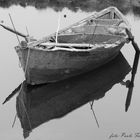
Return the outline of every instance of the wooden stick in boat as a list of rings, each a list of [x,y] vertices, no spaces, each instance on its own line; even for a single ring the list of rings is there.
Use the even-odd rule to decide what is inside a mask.
[[[140,50],[137,44],[134,40],[134,38],[131,32],[127,29],[126,28],[126,32],[128,35],[129,39],[131,42],[134,48],[136,53],[135,52],[134,64],[133,62],[132,73],[131,80],[129,84],[127,97],[126,99],[125,108],[126,113],[127,112],[131,102],[132,95],[134,84],[135,77],[137,70],[139,59],[140,54]]]
[[[45,42],[47,43],[42,43],[39,45],[48,46],[63,46],[74,47],[72,46],[79,47],[93,47],[95,45],[89,44],[85,44],[71,43],[53,43]]]

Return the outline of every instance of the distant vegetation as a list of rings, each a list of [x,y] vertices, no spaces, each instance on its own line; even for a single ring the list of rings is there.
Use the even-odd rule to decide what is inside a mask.
[[[49,7],[53,8],[56,11],[60,11],[65,7],[66,7],[71,10],[76,12],[76,11],[80,9],[84,11],[90,12],[95,10],[98,11],[105,8],[109,6],[115,6],[125,14],[129,12],[134,10],[134,12],[138,15],[140,15],[140,6],[139,8],[136,4],[134,7],[134,1],[132,0],[0,0],[0,7],[7,8],[8,8],[13,5],[19,5],[23,7],[32,6],[38,9],[45,9]],[[136,2],[136,0],[135,0],[135,4]]]

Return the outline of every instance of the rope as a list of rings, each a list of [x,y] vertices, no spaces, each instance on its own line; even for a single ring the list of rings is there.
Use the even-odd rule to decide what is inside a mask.
[[[95,113],[93,109],[93,102],[94,101],[90,102],[89,103],[91,107],[91,111],[92,110],[96,123],[99,129],[99,124]]]
[[[17,113],[14,118],[13,124],[12,125],[12,129],[14,126],[16,121],[17,115]]]

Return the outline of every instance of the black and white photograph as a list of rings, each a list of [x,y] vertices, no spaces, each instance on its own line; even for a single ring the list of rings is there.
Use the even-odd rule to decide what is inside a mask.
[[[140,52],[140,0],[0,0],[0,44],[1,48],[0,55],[0,91],[1,95],[0,100],[0,140],[92,140],[140,140],[140,113],[139,109],[140,103],[140,66],[139,62]]]

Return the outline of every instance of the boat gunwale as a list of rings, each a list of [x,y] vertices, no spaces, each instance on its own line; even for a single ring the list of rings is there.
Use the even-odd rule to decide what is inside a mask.
[[[92,50],[93,46],[95,48],[94,46],[97,46],[109,44],[108,42],[110,41],[110,39],[102,43],[90,44],[92,43],[84,43],[86,44],[82,43],[62,43],[57,42],[59,43],[54,42],[54,43],[51,42],[41,43],[37,45],[38,46],[38,45],[43,46],[45,47],[46,46],[50,46],[60,48],[62,49],[60,50],[65,49],[65,50],[67,49],[71,49],[69,50],[73,49],[78,50],[78,49],[79,48],[73,48],[75,47],[79,47],[77,46],[82,47],[80,46],[86,47],[91,47]],[[94,34],[95,35],[101,35],[114,37],[119,38],[121,39],[119,39],[113,43],[109,43],[111,44],[117,44],[115,43],[123,39],[123,42],[126,42],[127,38],[127,35],[111,34],[105,34],[98,33]],[[71,36],[76,35],[84,35],[82,34],[87,35],[91,35],[89,34],[93,35],[92,33],[77,33],[73,34],[63,34],[58,36],[68,36],[73,35]],[[32,46],[30,45],[34,42],[31,42],[31,44],[29,44],[28,43],[27,48],[35,48],[39,50],[41,50],[41,47]],[[47,48],[43,49],[42,47],[42,50],[47,50],[47,51],[52,50],[54,49],[50,49],[46,47]],[[69,48],[63,48],[61,47],[63,46],[67,46]],[[88,49],[79,49],[80,50],[90,50],[90,48]],[[125,29],[125,27],[121,27],[123,29]],[[120,27],[116,27],[119,28],[120,28]],[[62,44],[62,46],[60,45]]]
[[[103,43],[97,44],[91,45],[93,44],[87,44],[87,49],[84,49],[74,48],[74,44],[72,47],[67,46],[68,48],[63,47],[59,46],[61,47],[57,46],[53,45],[52,48],[45,48],[45,49],[41,47],[26,47],[16,46],[15,49],[16,51],[21,50],[29,49],[33,50],[44,51],[48,52],[61,51],[77,52],[89,52],[99,48],[111,48],[116,47],[123,43],[124,45],[127,41],[126,37],[125,39],[124,37],[123,40],[119,41],[121,40],[117,40],[116,42],[108,44]],[[57,45],[59,43],[55,44]],[[59,44],[61,44],[60,42]],[[83,45],[82,43],[81,45]],[[80,47],[80,44],[79,45]],[[109,46],[111,47],[108,47]]]

